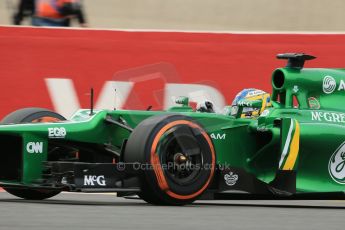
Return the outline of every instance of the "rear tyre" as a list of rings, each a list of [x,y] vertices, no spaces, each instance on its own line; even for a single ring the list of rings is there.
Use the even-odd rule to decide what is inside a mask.
[[[140,167],[141,191],[138,196],[149,203],[157,205],[184,205],[192,202],[200,196],[208,187],[213,177],[215,168],[215,153],[211,139],[201,126],[190,118],[182,115],[162,115],[149,118],[140,123],[134,130],[130,136],[126,145],[124,159],[126,163],[139,163]]]
[[[13,112],[7,115],[1,122],[3,124],[9,124],[28,123],[51,122],[55,122],[59,121],[66,120],[64,117],[59,114],[49,110],[41,108],[23,108],[25,109],[20,109]],[[54,196],[60,193],[62,191],[55,191],[43,189],[32,189],[10,188],[4,188],[7,192],[15,196],[25,199],[36,200],[40,200],[49,198]]]

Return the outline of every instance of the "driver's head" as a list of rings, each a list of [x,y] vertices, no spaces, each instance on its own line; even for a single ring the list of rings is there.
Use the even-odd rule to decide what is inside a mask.
[[[266,108],[271,106],[270,94],[264,91],[252,88],[248,88],[250,89],[245,89],[238,93],[232,103],[232,110],[231,114],[236,114],[238,109],[238,102],[244,100],[249,101],[262,100],[262,107],[260,108],[244,107],[241,116],[243,118],[248,117],[246,118],[251,118],[258,117]]]

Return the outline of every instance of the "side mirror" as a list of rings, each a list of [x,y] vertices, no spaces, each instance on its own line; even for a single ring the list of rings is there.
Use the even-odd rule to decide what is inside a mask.
[[[181,104],[183,106],[189,106],[189,98],[187,97],[181,96],[179,97],[175,100],[176,105],[177,104]]]

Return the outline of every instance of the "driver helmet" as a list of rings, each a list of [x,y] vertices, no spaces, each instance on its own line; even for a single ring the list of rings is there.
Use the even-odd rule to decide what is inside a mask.
[[[250,89],[245,89],[239,92],[236,96],[232,103],[231,111],[231,115],[236,115],[238,111],[238,102],[242,100],[250,100],[248,101],[262,100],[262,107],[260,108],[244,107],[242,113],[240,117],[243,118],[254,118],[260,116],[260,115],[266,108],[271,106],[271,101],[270,94],[262,90],[257,89],[253,88],[248,88]]]

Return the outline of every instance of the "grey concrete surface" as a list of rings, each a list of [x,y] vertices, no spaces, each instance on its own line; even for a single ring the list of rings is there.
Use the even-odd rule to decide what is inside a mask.
[[[107,195],[99,194],[62,194],[45,201],[27,201],[16,198],[2,191],[0,195],[0,230],[18,230],[23,229],[27,230],[66,229],[131,229],[143,230],[148,229],[152,230],[159,229],[169,230],[188,229],[208,230],[213,229],[244,229],[261,229],[270,230],[301,229],[308,230],[325,229],[329,230],[338,229],[344,229],[345,221],[344,215],[345,201],[200,201],[192,205],[181,207],[162,207],[149,205],[139,200],[128,200],[121,198],[117,198],[112,194]]]
[[[242,0],[140,0],[84,0],[86,11],[91,27],[98,28],[151,29],[186,30],[219,31],[338,31],[342,32],[345,31],[345,13],[344,15],[345,4],[344,0]],[[0,24],[10,24],[9,20],[12,8],[18,0],[0,0]]]

